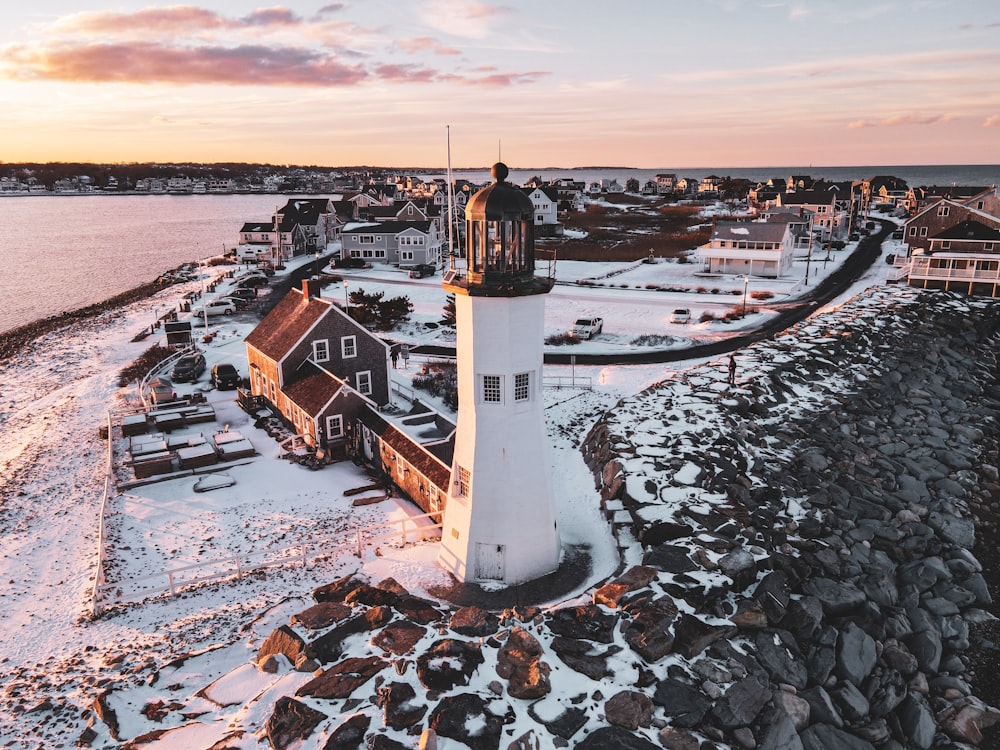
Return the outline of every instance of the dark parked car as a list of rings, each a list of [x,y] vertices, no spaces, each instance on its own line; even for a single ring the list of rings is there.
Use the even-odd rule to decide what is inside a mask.
[[[237,281],[237,288],[246,288],[251,289],[263,286],[267,286],[269,282],[267,278],[262,276],[250,276]]]
[[[223,390],[233,389],[238,387],[242,379],[235,367],[232,364],[224,362],[216,365],[212,368],[211,380],[216,389]]]
[[[206,363],[204,356],[200,353],[195,352],[182,356],[175,364],[171,372],[171,377],[173,381],[178,382],[196,381],[198,377],[205,371]]]
[[[238,298],[248,302],[253,302],[256,298],[256,293],[253,289],[243,288],[235,288],[226,293],[227,298],[228,297]]]
[[[418,264],[409,270],[409,278],[422,278],[426,276],[433,276],[435,273],[435,266],[431,264]]]

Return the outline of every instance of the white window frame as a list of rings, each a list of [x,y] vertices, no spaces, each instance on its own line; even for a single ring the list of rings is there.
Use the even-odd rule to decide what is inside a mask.
[[[341,355],[343,359],[353,358],[358,356],[357,343],[357,338],[354,334],[350,336],[345,336],[341,338]]]
[[[926,227],[920,227],[919,230],[919,236],[922,237],[926,237],[928,234],[928,228]]]
[[[479,402],[489,404],[503,404],[503,392],[504,384],[502,375],[484,374],[479,376]]]
[[[458,485],[458,494],[463,497],[468,497],[471,485],[471,474],[470,470],[460,465],[459,464],[458,469],[457,483]]]
[[[340,437],[344,436],[343,417],[339,414],[326,416],[326,435],[327,439]]]
[[[400,250],[400,261],[414,261],[414,250]]]
[[[364,395],[370,395],[373,389],[372,382],[372,377],[370,369],[365,371],[359,371],[356,375],[356,384],[358,392]]]
[[[357,240],[358,244],[375,244],[375,236],[370,234],[357,235]]]
[[[949,216],[950,210],[950,206],[945,205],[938,207],[937,215],[940,217],[945,217]]]
[[[326,362],[330,360],[330,354],[329,341],[326,339],[320,339],[312,341],[313,351],[313,360],[318,363],[322,362]]]
[[[525,403],[532,401],[532,382],[531,371],[518,373],[514,374],[513,396],[514,403]]]

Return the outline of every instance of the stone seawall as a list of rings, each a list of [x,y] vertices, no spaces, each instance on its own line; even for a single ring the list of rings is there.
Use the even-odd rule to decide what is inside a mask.
[[[737,352],[737,382],[727,383],[728,359],[684,372],[619,405],[584,439],[583,450],[626,556],[669,574],[662,589],[700,622],[718,668],[710,679],[690,664],[664,682],[705,718],[688,722],[691,730],[741,747],[934,748],[976,745],[1000,715],[980,698],[995,698],[997,674],[976,672],[979,663],[996,663],[996,651],[975,629],[991,632],[991,588],[977,551],[995,562],[998,477],[1000,306],[989,300],[881,289],[801,324],[778,338]],[[710,703],[739,691],[742,720],[720,716]],[[688,747],[680,733],[672,747]]]

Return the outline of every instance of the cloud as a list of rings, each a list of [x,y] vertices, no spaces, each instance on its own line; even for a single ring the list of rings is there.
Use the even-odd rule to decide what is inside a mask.
[[[903,125],[912,125],[929,126],[947,123],[954,121],[955,117],[951,115],[918,115],[913,113],[893,116],[879,120],[858,120],[848,124],[848,129],[861,129],[881,127],[893,127]]]
[[[405,38],[398,41],[399,46],[405,51],[412,54],[428,51],[440,55],[458,55],[462,53],[459,49],[452,47],[447,47],[431,37],[424,36],[413,38]]]
[[[51,24],[48,28],[56,34],[76,34],[110,36],[148,34],[179,34],[190,31],[198,31],[231,27],[234,23],[214,12],[191,6],[173,6],[164,8],[147,8],[130,13],[111,11],[90,11],[68,15]]]
[[[329,86],[355,85],[369,76],[361,67],[344,65],[331,56],[299,48],[272,48],[250,45],[227,48],[205,46],[194,49],[142,43],[79,45],[59,44],[40,49],[34,45],[11,45],[0,52],[0,60],[5,60],[12,73],[9,77],[85,82],[150,83],[260,85]]]
[[[990,128],[993,127],[1000,127],[1000,115],[994,115],[989,117],[983,122],[982,127]]]
[[[241,23],[247,26],[257,27],[286,26],[292,26],[301,24],[302,20],[294,12],[289,9],[280,7],[258,9],[241,19]]]
[[[492,34],[497,21],[512,13],[511,8],[504,6],[495,6],[468,0],[427,0],[420,10],[421,21],[431,27],[458,36],[475,39],[483,39]]]

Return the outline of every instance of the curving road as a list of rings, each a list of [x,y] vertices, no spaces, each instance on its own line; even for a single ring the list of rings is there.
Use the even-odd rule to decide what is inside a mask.
[[[783,304],[779,313],[754,330],[715,341],[693,344],[687,347],[629,353],[598,354],[544,353],[545,364],[570,364],[573,356],[576,364],[652,364],[716,356],[773,336],[803,320],[819,307],[845,292],[881,256],[881,242],[897,227],[892,222],[875,220],[881,225],[878,232],[864,238],[839,267],[825,278],[812,290],[795,302]],[[454,348],[429,345],[421,345],[410,350],[414,353],[435,356],[455,356]]]

